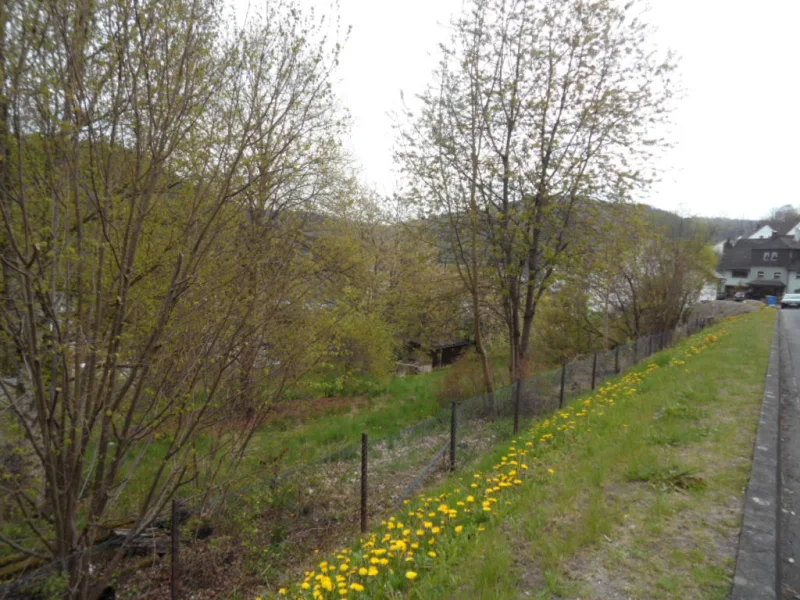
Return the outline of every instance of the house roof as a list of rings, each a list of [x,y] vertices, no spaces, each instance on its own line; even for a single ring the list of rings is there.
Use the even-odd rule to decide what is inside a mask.
[[[776,237],[769,239],[740,239],[731,247],[726,250],[722,257],[718,268],[722,270],[741,269],[752,267],[751,250],[773,250],[787,249],[800,250],[800,243],[792,237],[783,237]],[[796,253],[791,262],[790,269],[800,264],[800,253]]]
[[[736,242],[736,244],[726,250],[723,255],[718,268],[722,270],[741,269],[750,268],[751,262],[751,249],[758,247],[755,245],[766,240],[750,239],[741,239]]]
[[[796,222],[784,222],[776,228],[774,228],[780,236],[786,236],[793,229],[800,224],[800,223]]]
[[[793,249],[800,249],[800,243],[790,236],[783,236],[779,237],[774,237],[770,239],[760,239],[752,240],[754,243],[751,248],[758,249],[782,249],[786,248]]]

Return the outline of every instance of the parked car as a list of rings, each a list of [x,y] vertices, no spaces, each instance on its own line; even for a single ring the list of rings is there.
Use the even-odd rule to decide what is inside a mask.
[[[747,293],[743,291],[739,291],[734,294],[733,299],[734,301],[739,302],[743,302],[746,298],[747,300]]]
[[[727,298],[727,293],[724,291],[718,291],[716,295],[716,300],[726,300]]]
[[[796,308],[800,308],[800,294],[796,293],[786,294],[781,298],[781,308],[789,308],[791,307]]]

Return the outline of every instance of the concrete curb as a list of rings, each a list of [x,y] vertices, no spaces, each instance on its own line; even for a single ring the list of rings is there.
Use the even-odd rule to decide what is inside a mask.
[[[779,428],[780,388],[780,330],[778,321],[772,343],[750,478],[746,495],[743,522],[739,542],[732,596],[732,600],[774,600],[779,597],[778,533],[779,513],[779,461],[780,451]]]

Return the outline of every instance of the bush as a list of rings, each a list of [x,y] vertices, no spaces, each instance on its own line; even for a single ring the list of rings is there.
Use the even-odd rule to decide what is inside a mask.
[[[337,323],[335,341],[336,350],[331,358],[331,362],[339,365],[342,371],[351,376],[382,378],[393,372],[395,362],[393,351],[394,337],[390,328],[378,316],[368,313],[356,312],[348,315]]]
[[[486,392],[484,382],[480,356],[474,352],[469,352],[457,360],[438,383],[436,391],[436,398],[442,406],[447,406],[453,401],[459,401],[482,395]],[[507,371],[504,369],[492,368],[494,388],[498,389],[508,384],[507,377]]]

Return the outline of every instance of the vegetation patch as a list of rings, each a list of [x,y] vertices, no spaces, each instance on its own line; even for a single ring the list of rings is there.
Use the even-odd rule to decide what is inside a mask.
[[[650,464],[636,468],[628,472],[627,477],[628,481],[635,482],[647,482],[661,489],[699,489],[705,486],[705,482],[702,477],[697,476],[693,470],[686,469],[678,465],[670,465],[662,467]]]
[[[755,430],[773,316],[765,311],[692,338],[615,382],[606,383],[594,394],[535,424],[521,436],[439,490],[417,498],[369,536],[315,564],[297,584],[283,587],[283,594],[303,599],[348,596],[433,598],[456,597],[490,598],[526,596],[599,598],[716,597],[717,590],[728,589],[750,449]],[[715,422],[720,433],[677,445],[653,446],[648,439],[655,427],[675,421]],[[723,367],[747,346],[750,360],[734,372]],[[652,561],[655,566],[645,574],[637,569]],[[719,422],[720,413],[732,417]],[[677,405],[669,399],[683,398]]]

